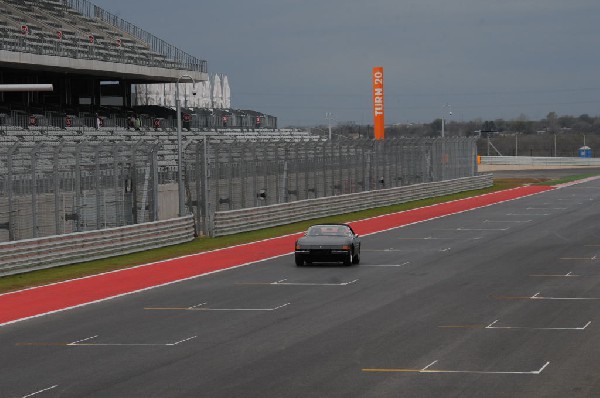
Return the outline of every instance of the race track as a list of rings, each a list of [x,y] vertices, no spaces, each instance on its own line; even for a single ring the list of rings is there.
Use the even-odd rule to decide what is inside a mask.
[[[405,226],[363,236],[362,262],[359,266],[323,265],[294,267],[292,255],[266,253],[271,259],[178,282],[88,305],[7,324],[0,328],[0,397],[160,397],[481,397],[592,397],[600,395],[600,317],[600,232],[600,179],[450,215],[440,214],[430,221],[409,223]],[[369,220],[354,227],[360,234],[368,234]],[[9,310],[1,295],[2,313]]]

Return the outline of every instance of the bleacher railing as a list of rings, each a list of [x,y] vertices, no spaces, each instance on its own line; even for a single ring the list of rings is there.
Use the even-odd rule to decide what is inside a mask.
[[[9,114],[0,114],[0,131],[6,131],[14,128],[40,130],[60,130],[68,128],[76,128],[82,131],[101,128],[112,128],[138,130],[153,130],[176,131],[177,121],[174,116],[164,117],[156,117],[145,114],[140,114],[137,119],[122,116],[101,114],[97,117],[89,113],[60,115],[55,112],[45,112],[41,111],[28,114],[22,111],[14,111]],[[206,131],[229,128],[236,129],[242,129],[246,131],[277,128],[277,118],[264,116],[259,127],[247,117],[243,119],[238,117],[229,118],[235,123],[226,123],[219,114],[193,113],[187,111],[183,116],[182,127],[183,131]]]
[[[131,23],[101,8],[86,0],[61,0],[64,4],[76,10],[84,16],[90,19],[98,19],[146,43],[152,50],[177,63],[177,66],[185,70],[195,71],[207,73],[207,62],[191,55],[183,51],[159,38]]]

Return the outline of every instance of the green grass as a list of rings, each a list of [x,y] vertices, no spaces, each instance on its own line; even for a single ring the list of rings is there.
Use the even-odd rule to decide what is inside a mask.
[[[227,236],[213,238],[201,237],[187,243],[120,256],[37,271],[22,274],[0,277],[0,293],[86,276],[172,258],[255,241],[298,232],[306,230],[308,226],[317,223],[333,223],[348,222],[411,209],[445,202],[516,187],[533,181],[510,179],[499,179],[494,181],[494,186],[485,189],[469,191],[451,195],[426,199],[390,206],[316,219],[270,228]],[[588,177],[590,175],[582,175],[569,180]]]
[[[547,181],[538,183],[535,185],[545,185],[545,186],[562,184],[575,181],[577,180],[584,179],[590,177],[595,176],[598,174],[589,173],[587,174],[582,174],[571,176],[566,177],[559,179],[551,181]]]

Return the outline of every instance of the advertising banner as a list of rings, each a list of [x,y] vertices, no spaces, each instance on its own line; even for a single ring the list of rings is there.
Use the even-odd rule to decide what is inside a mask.
[[[384,80],[383,67],[374,67],[372,71],[373,100],[374,129],[374,138],[378,140],[384,139]]]

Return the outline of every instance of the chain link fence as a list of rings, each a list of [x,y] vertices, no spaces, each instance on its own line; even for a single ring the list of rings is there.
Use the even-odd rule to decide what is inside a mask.
[[[56,145],[38,143],[32,145],[16,144],[0,147],[0,241],[18,240],[114,227],[158,220],[158,184],[159,178],[157,160],[158,145],[150,145],[143,143],[106,143],[98,144],[61,142]]]
[[[476,151],[474,138],[362,140],[337,140],[331,141],[266,139],[262,140],[227,140],[206,137],[189,143],[184,150],[184,179],[188,212],[194,215],[197,234],[212,236],[214,212],[266,206],[274,204],[474,176],[476,172]],[[135,142],[78,143],[62,141],[57,144],[31,142],[0,145],[0,242],[34,238],[115,227],[161,220],[172,217],[177,175],[176,167],[159,166],[157,158],[161,143]]]
[[[189,211],[195,215],[197,228],[200,234],[212,235],[214,212],[263,206],[307,199],[324,197],[474,176],[476,172],[476,147],[474,138],[404,139],[405,138],[376,141],[366,139],[361,140],[305,142],[264,141],[260,142],[236,141],[215,141],[208,138],[188,145],[185,152],[185,180],[187,197],[186,201]]]

